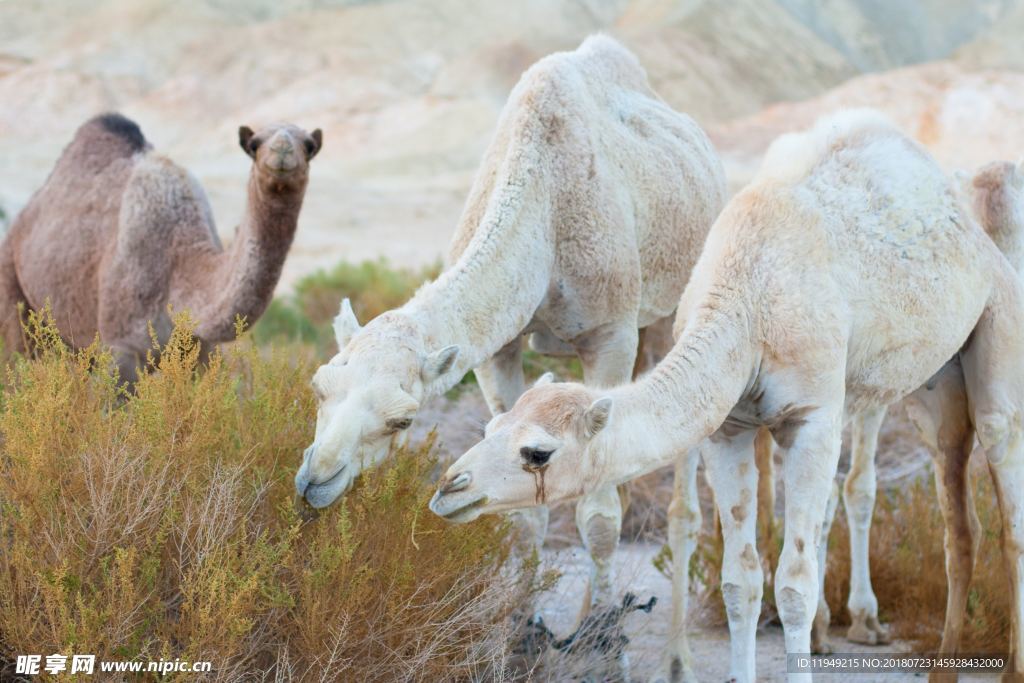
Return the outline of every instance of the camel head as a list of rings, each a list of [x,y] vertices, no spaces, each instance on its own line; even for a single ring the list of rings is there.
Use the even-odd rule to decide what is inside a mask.
[[[247,126],[240,126],[239,131],[239,145],[254,160],[253,173],[263,186],[271,190],[283,191],[292,190],[304,190],[308,177],[309,162],[315,157],[322,147],[322,133],[319,128],[310,133],[292,124],[275,124],[255,132]]]
[[[381,462],[410,426],[431,384],[451,369],[458,353],[458,346],[427,351],[416,327],[398,312],[388,312],[376,318],[363,328],[359,326],[349,302],[346,298],[333,325],[340,352],[314,374],[312,385],[319,404],[314,442],[306,450],[295,479],[296,491],[317,509],[329,505],[348,490],[359,473]]]
[[[523,508],[567,500],[581,495],[584,483],[592,464],[588,447],[596,435],[605,429],[613,402],[578,383],[554,383],[549,373],[540,378],[533,388],[523,394],[511,410],[494,417],[486,427],[484,439],[459,458],[443,476],[429,506],[434,513],[452,522],[461,523],[472,521],[482,514]]]
[[[961,188],[965,188],[973,208],[974,214],[984,229],[1018,272],[1024,271],[1024,159],[1016,165],[1008,162],[993,162],[980,169],[969,181],[965,175],[959,178]]]

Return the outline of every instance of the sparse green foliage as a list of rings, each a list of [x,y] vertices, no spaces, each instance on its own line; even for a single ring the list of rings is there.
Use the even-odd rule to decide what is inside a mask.
[[[525,601],[533,585],[531,572],[507,571],[508,528],[494,516],[466,526],[448,526],[426,509],[436,465],[431,444],[399,452],[381,467],[365,475],[344,501],[313,518],[294,503],[292,479],[303,447],[312,436],[315,405],[308,387],[312,358],[298,347],[257,348],[246,338],[213,355],[202,368],[188,317],[178,315],[174,334],[130,396],[116,384],[111,357],[98,343],[77,352],[66,348],[45,314],[30,319],[28,333],[35,342],[35,359],[14,358],[0,400],[0,662],[18,653],[93,653],[100,659],[173,659],[213,661],[211,680],[234,680],[261,672],[282,680],[410,680],[462,680],[489,675],[496,626]]]
[[[331,322],[337,314],[341,300],[346,297],[350,299],[357,318],[363,324],[384,312],[401,306],[425,283],[439,277],[442,265],[438,263],[420,269],[392,268],[385,259],[354,264],[342,262],[330,270],[320,270],[301,279],[296,286],[294,293],[274,299],[251,332],[257,344],[296,342],[312,345],[321,358],[333,353],[335,346]],[[582,369],[577,358],[555,358],[538,354],[527,348],[524,352],[524,367],[528,378],[534,378],[552,370],[561,381],[582,380]],[[464,381],[474,382],[473,376],[470,372]]]
[[[419,269],[392,268],[385,259],[354,264],[342,262],[329,271],[321,270],[302,278],[297,284],[293,294],[273,300],[265,313],[254,327],[253,336],[261,344],[274,340],[300,341],[315,344],[318,350],[324,352],[335,347],[330,322],[338,312],[340,301],[347,296],[350,300],[357,318],[364,324],[373,318],[406,302],[422,284],[437,277],[441,271],[440,263]]]

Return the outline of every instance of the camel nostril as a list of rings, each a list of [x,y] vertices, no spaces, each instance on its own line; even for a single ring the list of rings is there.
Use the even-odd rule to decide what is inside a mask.
[[[469,472],[464,472],[459,474],[442,486],[440,493],[444,495],[457,492],[466,489],[469,485],[471,481],[471,476]]]

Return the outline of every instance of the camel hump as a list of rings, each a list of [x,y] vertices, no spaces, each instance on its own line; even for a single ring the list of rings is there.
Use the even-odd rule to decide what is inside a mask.
[[[90,120],[86,125],[94,124],[106,133],[113,136],[128,146],[134,152],[145,150],[147,142],[140,128],[135,122],[119,113],[115,112],[109,112],[97,116]]]
[[[867,136],[883,134],[900,135],[899,129],[879,111],[869,108],[855,108],[840,111],[821,117],[810,130],[785,134],[779,137],[769,146],[756,179],[769,179],[785,183],[797,182],[810,174],[817,164],[828,156],[841,149],[852,146]]]
[[[591,100],[600,103],[605,103],[623,90],[634,91],[653,97],[645,72],[638,60],[625,46],[607,35],[597,33],[587,38],[576,50],[554,53],[541,59],[525,71],[509,99],[534,112],[545,108],[558,108]]]
[[[97,170],[105,166],[113,160],[127,158],[151,149],[138,125],[120,113],[105,113],[91,118],[80,126],[70,144],[63,154],[77,167],[85,166]]]

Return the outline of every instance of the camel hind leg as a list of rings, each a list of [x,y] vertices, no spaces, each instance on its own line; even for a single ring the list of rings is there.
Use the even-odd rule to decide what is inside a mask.
[[[843,488],[843,499],[849,526],[851,561],[851,583],[848,604],[851,620],[847,638],[853,642],[871,645],[890,643],[889,629],[881,625],[878,618],[878,603],[871,584],[869,556],[869,540],[877,487],[875,464],[878,435],[888,407],[884,406],[855,415],[852,421],[851,467]]]
[[[1024,293],[1015,273],[1000,272],[986,307],[960,355],[973,423],[993,477],[1002,523],[1002,550],[1010,581],[1011,641],[1007,680],[1024,680],[1024,546],[1024,427],[1021,422],[1024,408],[1024,341],[1019,333],[1024,327]]]
[[[609,484],[583,497],[577,505],[576,522],[585,546],[593,561],[591,599],[594,604],[613,602],[612,558],[617,547],[622,524],[623,510],[616,487]],[[602,326],[573,342],[583,366],[585,384],[591,387],[613,387],[630,381],[637,354],[639,333],[634,325],[626,323]]]
[[[911,395],[907,413],[919,430],[933,457],[936,488],[945,525],[944,541],[947,582],[947,599],[944,628],[940,654],[952,656],[958,652],[967,604],[968,591],[980,541],[980,525],[974,505],[967,467],[974,443],[974,430],[970,421],[966,390],[959,359],[947,364],[930,384],[931,388],[922,388]],[[956,674],[932,674],[929,679],[934,683],[957,680]]]

